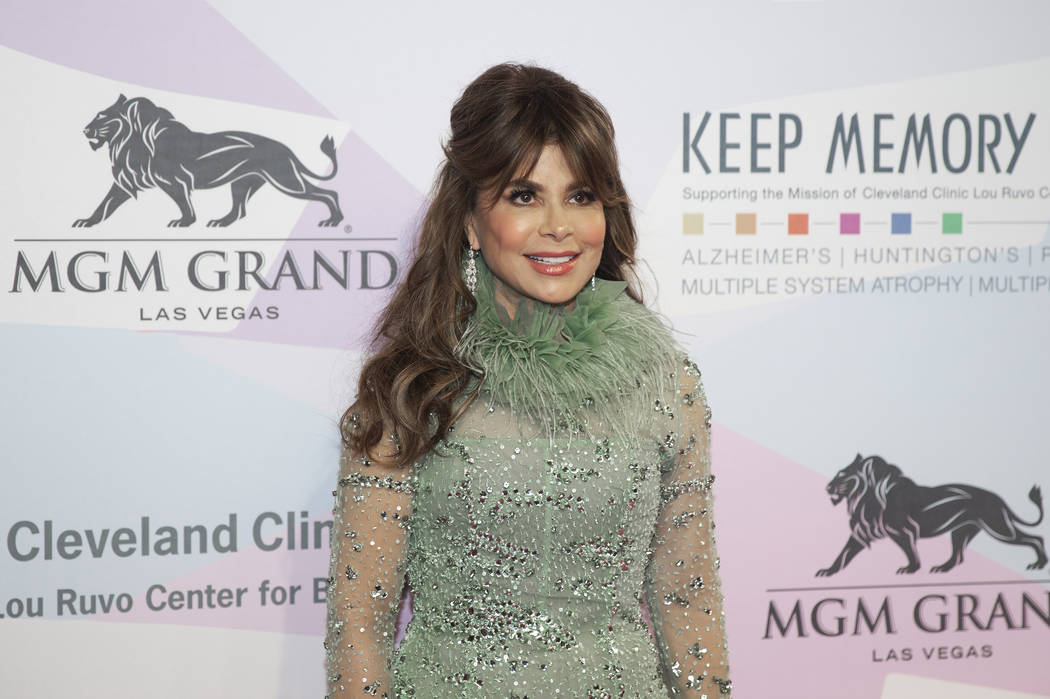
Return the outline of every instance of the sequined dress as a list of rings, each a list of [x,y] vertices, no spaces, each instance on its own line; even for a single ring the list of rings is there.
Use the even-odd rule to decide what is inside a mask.
[[[728,697],[731,691],[713,519],[709,450],[710,416],[697,367],[681,352],[658,317],[625,295],[623,283],[602,281],[581,291],[572,310],[523,301],[512,318],[492,300],[492,277],[481,266],[477,309],[461,345],[463,361],[485,375],[482,391],[441,445],[408,469],[395,469],[344,453],[335,498],[326,642],[329,697],[501,698]],[[413,617],[398,648],[393,647],[397,611],[406,575],[414,596]],[[641,609],[643,598],[656,636],[652,638]]]

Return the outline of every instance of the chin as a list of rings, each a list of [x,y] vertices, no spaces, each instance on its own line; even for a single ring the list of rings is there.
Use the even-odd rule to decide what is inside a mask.
[[[585,283],[578,284],[572,283],[558,284],[558,288],[553,289],[537,290],[537,293],[532,293],[526,294],[530,297],[548,304],[555,305],[565,304],[574,300],[579,293],[583,290]]]
[[[551,305],[561,305],[570,303],[587,287],[593,271],[578,269],[563,275],[543,275],[530,268],[525,269],[515,269],[511,275],[503,277],[497,272],[492,273],[497,287],[504,287],[503,294],[497,291],[497,295],[502,295],[506,302],[515,305],[522,299],[529,299]]]

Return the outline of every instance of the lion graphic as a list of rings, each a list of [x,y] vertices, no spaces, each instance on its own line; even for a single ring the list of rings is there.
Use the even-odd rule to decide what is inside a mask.
[[[114,184],[90,217],[76,220],[73,227],[92,226],[109,217],[119,206],[142,190],[157,186],[174,199],[182,216],[167,223],[169,227],[187,227],[196,221],[191,198],[192,190],[230,184],[233,202],[231,210],[223,217],[209,221],[207,225],[225,227],[244,216],[247,201],[267,181],[284,193],[297,198],[321,201],[329,208],[329,217],[319,222],[319,226],[335,226],[343,220],[336,192],[318,187],[303,177],[329,181],[338,170],[333,139],[327,135],[319,146],[332,162],[332,172],[325,177],[312,173],[283,143],[255,134],[237,131],[206,133],[194,132],[172,117],[171,113],[143,97],[127,99],[122,93],[113,105],[98,113],[83,131],[94,151],[108,143]]]
[[[816,576],[830,576],[842,569],[874,539],[889,537],[904,551],[908,564],[898,569],[897,573],[913,573],[921,567],[915,546],[918,539],[951,533],[952,553],[948,560],[931,568],[931,572],[947,572],[962,562],[964,549],[981,530],[1003,543],[1030,546],[1038,557],[1027,569],[1041,569],[1048,561],[1043,538],[1020,530],[1017,525],[1033,527],[1043,520],[1043,508],[1040,488],[1033,485],[1028,498],[1038,507],[1039,517],[1033,522],[1022,521],[996,493],[969,485],[953,484],[930,487],[917,485],[898,468],[877,456],[862,457],[859,453],[852,463],[837,473],[827,487],[833,506],[846,499],[850,518],[851,536],[830,567],[818,570]]]

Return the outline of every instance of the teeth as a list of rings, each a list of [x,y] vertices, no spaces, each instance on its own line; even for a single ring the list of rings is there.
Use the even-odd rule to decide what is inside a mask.
[[[554,257],[527,255],[526,256],[530,259],[546,264],[561,264],[567,262],[576,256],[571,254],[569,255]]]

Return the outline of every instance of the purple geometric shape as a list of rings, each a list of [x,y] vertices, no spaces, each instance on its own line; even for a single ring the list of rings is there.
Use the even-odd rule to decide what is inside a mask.
[[[17,13],[9,12],[0,26],[0,44],[72,68],[147,87],[326,116],[332,115],[212,7],[196,0],[182,3],[105,1],[87,6],[50,0],[22,4]],[[363,344],[377,312],[385,305],[393,288],[376,290],[360,289],[361,253],[368,249],[375,285],[385,282],[386,253],[397,261],[399,274],[413,239],[424,197],[357,136],[350,134],[338,149],[339,173],[321,186],[337,191],[345,219],[339,227],[319,228],[317,224],[328,212],[320,202],[309,202],[276,259],[267,261],[260,273],[272,280],[271,266],[291,250],[309,286],[315,249],[339,270],[342,260],[341,250],[350,250],[350,289],[345,289],[324,275],[321,289],[296,289],[289,277],[283,278],[279,290],[257,289],[250,304],[260,307],[278,306],[279,318],[246,318],[231,332],[181,332],[196,335],[218,335],[286,344],[344,348]],[[252,208],[249,203],[247,216],[229,231],[252,237]],[[313,154],[304,154],[325,173],[328,165]],[[346,240],[314,241],[306,238],[342,238]],[[163,27],[163,31],[145,32],[143,27]]]
[[[33,0],[4,10],[0,27],[0,45],[82,71],[150,88],[278,108],[312,115],[329,116],[333,115],[210,5],[199,0],[172,2],[165,0],[100,0],[89,3],[73,3],[63,0]]]
[[[840,216],[840,234],[860,234],[860,213],[842,213]]]
[[[342,260],[340,251],[349,250],[349,288],[345,289],[326,275],[321,275],[320,289],[297,289],[288,277],[283,278],[278,290],[257,289],[249,304],[265,310],[269,305],[279,308],[278,318],[257,319],[246,318],[229,332],[175,331],[181,334],[218,336],[275,343],[332,348],[360,348],[367,344],[374,319],[389,299],[394,286],[383,289],[361,289],[360,280],[362,251],[369,250],[372,284],[379,285],[386,281],[385,253],[396,259],[398,278],[402,276],[423,210],[424,198],[357,135],[349,134],[336,153],[339,169],[336,177],[322,185],[337,192],[345,220],[337,227],[319,227],[318,222],[329,214],[321,202],[310,201],[275,258],[267,261],[260,275],[273,282],[275,265],[290,251],[302,273],[305,286],[311,286],[314,250],[318,251],[338,269]],[[250,238],[252,215],[250,201],[248,215],[233,226]],[[317,238],[336,238],[340,240],[311,240]]]

